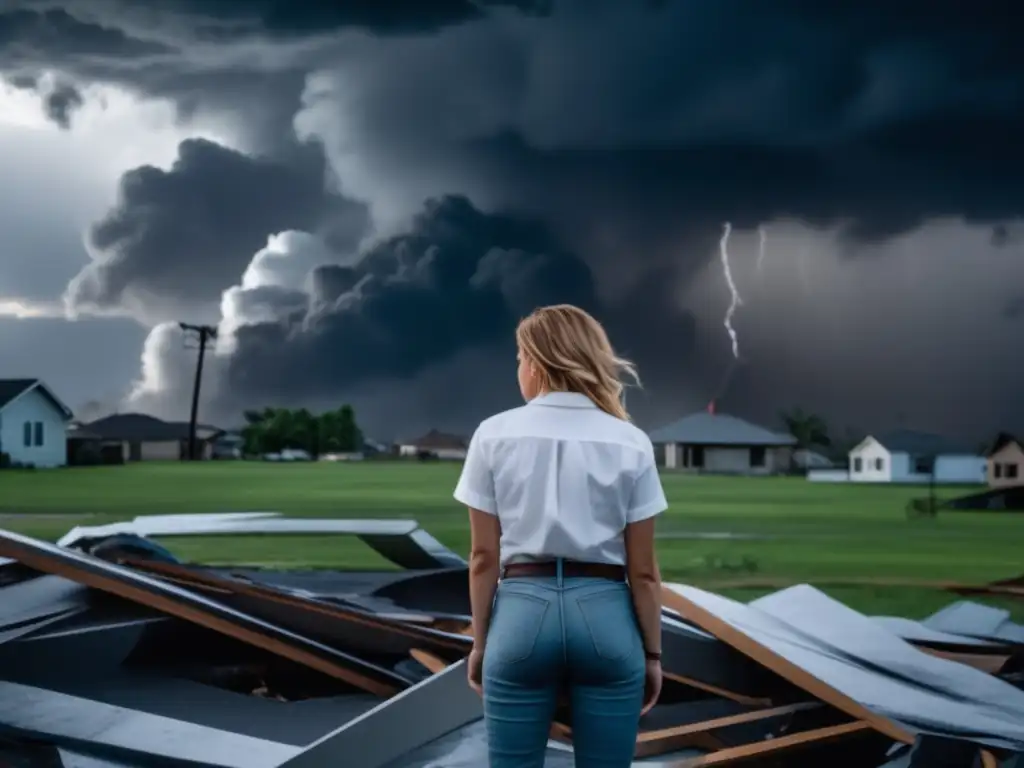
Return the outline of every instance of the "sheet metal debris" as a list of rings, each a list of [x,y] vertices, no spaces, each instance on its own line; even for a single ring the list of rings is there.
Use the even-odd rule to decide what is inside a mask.
[[[481,703],[465,684],[463,660],[470,647],[466,563],[412,521],[294,520],[267,511],[227,515],[155,516],[71,531],[55,545],[0,530],[0,765],[58,768],[140,768],[153,765],[222,768],[313,768],[348,765],[363,768],[478,768],[487,762]],[[633,766],[830,766],[856,768],[1005,768],[1024,766],[1024,631],[1004,610],[958,601],[925,620],[863,616],[807,585],[787,588],[746,604],[685,585],[665,585],[663,622],[665,685],[661,701],[641,722]],[[287,571],[182,563],[154,538],[307,534],[357,536],[395,565],[383,571]],[[555,714],[546,766],[572,766],[572,713],[564,703]]]

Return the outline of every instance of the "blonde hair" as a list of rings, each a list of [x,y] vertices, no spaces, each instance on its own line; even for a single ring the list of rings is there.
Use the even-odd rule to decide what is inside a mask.
[[[629,420],[629,416],[621,400],[623,390],[622,375],[628,375],[638,386],[640,382],[633,363],[616,355],[603,326],[587,312],[573,305],[563,304],[539,308],[521,321],[516,331],[516,340],[523,355],[536,366],[541,391],[566,391],[585,394],[603,411],[620,419]]]

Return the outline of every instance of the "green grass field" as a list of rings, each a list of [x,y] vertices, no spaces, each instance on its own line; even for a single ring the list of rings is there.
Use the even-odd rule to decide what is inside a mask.
[[[731,581],[752,579],[780,585],[818,581],[830,593],[861,611],[921,616],[951,601],[954,596],[925,588],[837,585],[833,583],[868,579],[984,581],[1024,573],[1024,516],[990,513],[945,513],[934,519],[907,520],[903,509],[908,499],[926,493],[920,488],[811,483],[799,478],[704,478],[668,473],[662,478],[671,506],[660,523],[659,554],[665,578],[715,588]],[[242,511],[278,511],[297,516],[414,518],[444,543],[462,553],[469,547],[466,514],[451,497],[460,466],[443,463],[282,464],[213,462],[191,465],[175,463],[0,473],[0,527],[52,540],[74,525],[102,523],[146,514]],[[324,566],[377,567],[382,561],[359,542],[340,537],[255,537],[227,539],[214,537],[164,542],[185,558],[207,562],[270,563],[285,566]],[[722,587],[719,591],[745,598],[768,590]],[[942,490],[948,496],[968,492],[962,488]],[[709,538],[714,534],[729,534],[735,538]]]

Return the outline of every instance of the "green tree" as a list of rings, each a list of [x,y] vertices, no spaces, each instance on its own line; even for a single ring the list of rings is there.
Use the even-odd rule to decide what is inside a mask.
[[[787,430],[797,441],[797,448],[806,449],[815,446],[827,447],[831,445],[831,440],[828,427],[824,419],[815,414],[805,412],[799,407],[795,407],[790,410],[781,412],[780,417],[785,425]]]
[[[290,430],[286,447],[304,450],[314,457],[320,456],[320,426],[318,417],[314,416],[309,410],[303,408],[290,412]]]
[[[276,453],[286,449],[301,449],[315,457],[327,452],[352,452],[360,450],[363,444],[362,434],[357,424],[354,411],[350,405],[344,405],[338,409],[317,415],[304,408],[294,410],[268,407],[261,410],[251,410],[244,413],[246,424],[242,431],[245,453],[249,455]]]
[[[336,453],[344,451],[342,445],[340,438],[340,418],[338,410],[334,410],[325,412],[318,417],[319,435],[321,450],[326,453]]]
[[[265,443],[266,422],[273,416],[273,408],[260,410],[246,410],[243,415],[247,425],[242,429],[243,445],[243,453],[247,455],[256,455],[266,452]]]
[[[342,451],[349,452],[355,452],[361,450],[363,446],[363,435],[356,422],[354,410],[351,405],[345,404],[338,411],[338,440]]]

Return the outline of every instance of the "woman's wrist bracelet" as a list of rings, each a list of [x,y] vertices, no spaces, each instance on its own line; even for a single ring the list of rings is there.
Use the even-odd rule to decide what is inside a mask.
[[[649,661],[656,661],[660,662],[662,659],[662,655],[660,651],[655,652],[651,651],[645,649],[645,659]]]

